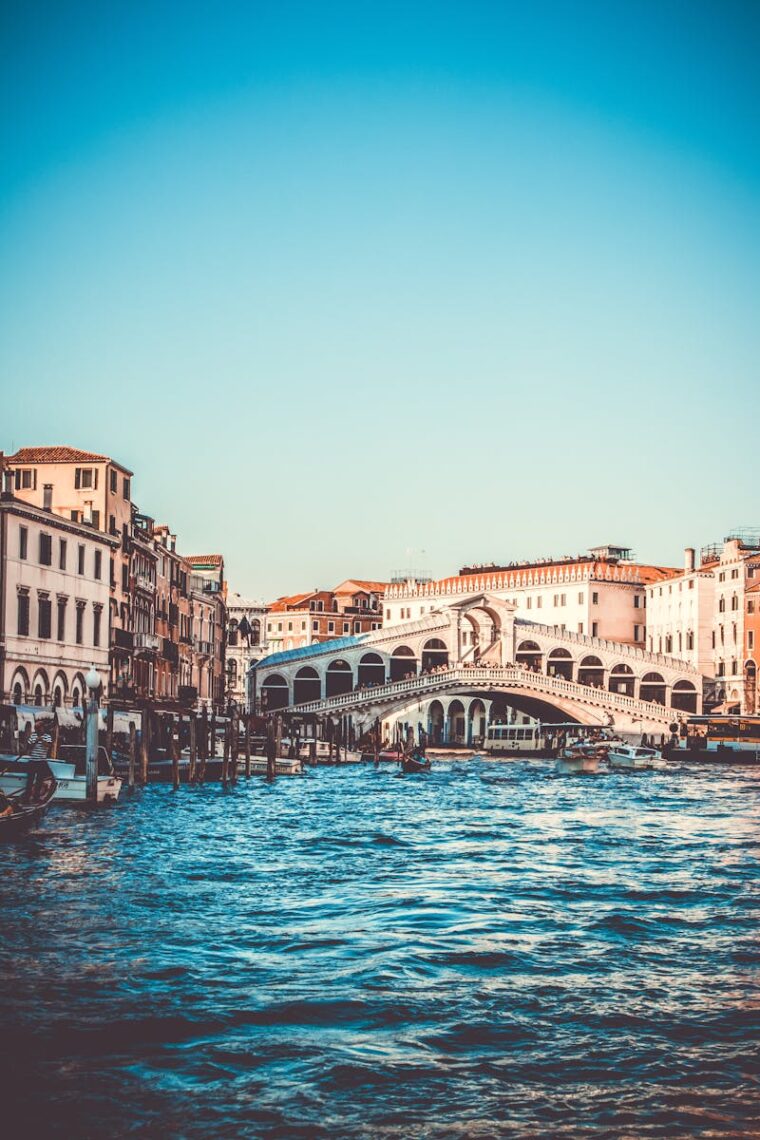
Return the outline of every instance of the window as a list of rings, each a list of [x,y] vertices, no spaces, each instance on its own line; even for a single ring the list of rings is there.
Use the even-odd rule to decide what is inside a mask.
[[[93,613],[93,646],[100,646],[101,630],[102,606],[95,605]]]
[[[38,637],[41,639],[50,639],[52,635],[52,607],[50,598],[48,594],[38,593]]]
[[[731,579],[738,579],[739,574],[738,569],[732,569],[731,574]]]
[[[39,537],[39,559],[40,565],[44,565],[48,566],[52,565],[52,538],[50,534],[41,533]]]
[[[109,533],[117,538],[119,534],[117,526],[116,519],[114,515],[109,515]]]
[[[293,628],[293,624],[292,621],[289,621],[287,627],[288,631],[292,633]]]
[[[637,642],[643,640],[642,633],[642,627],[636,623],[634,626],[634,641]]]
[[[19,636],[29,636],[29,625],[30,607],[28,590],[19,590],[18,595],[17,626],[17,632]]]
[[[349,622],[343,622],[343,632],[344,634],[348,634],[350,630],[350,626]]]
[[[129,566],[125,562],[122,566],[122,591],[127,592],[129,588]]]
[[[688,585],[688,587],[691,591],[694,587],[694,580],[690,579]]]
[[[747,634],[747,643],[749,651],[754,649],[754,631],[750,630]]]
[[[673,649],[672,635],[667,635],[665,638],[665,653],[671,656]]]
[[[542,598],[540,595],[536,600],[536,608],[542,608]]]
[[[721,613],[725,612],[725,598],[721,597],[719,600],[719,604],[718,608]]]
[[[123,498],[128,501],[130,497],[130,479],[125,477],[123,480]]]
[[[732,596],[731,603],[731,608],[733,611],[738,610],[739,606],[738,605],[738,597],[736,594]]]
[[[560,605],[564,607],[566,605],[567,599],[567,595],[563,593],[563,594],[560,595]]]
[[[19,560],[27,560],[28,544],[28,529],[22,525],[19,529]]]
[[[118,482],[118,478],[117,473],[115,469],[111,469],[109,474],[110,478],[110,491],[115,494],[117,491]]]
[[[328,633],[333,633],[335,629],[335,625],[334,621],[328,621]]]
[[[65,627],[66,599],[59,596],[57,603],[57,640],[61,642],[65,641]]]
[[[71,521],[77,523],[81,522],[81,516],[79,510],[71,510],[70,515]]]
[[[79,575],[84,575],[85,571],[85,546],[81,543],[78,547],[78,571]]]
[[[592,598],[591,596],[592,604],[594,605],[598,605],[599,603],[599,593],[597,592],[592,592]]]
[[[100,512],[97,510],[92,510],[92,525],[94,529],[100,529]]]
[[[577,632],[580,634],[584,634],[584,624],[585,623],[582,622],[578,623],[578,628]]]
[[[719,575],[719,582],[724,582],[726,578],[726,576],[725,572],[721,572]]]
[[[598,622],[594,621],[591,627],[591,633],[593,637],[598,637]]]
[[[692,631],[688,631],[686,637],[686,650],[694,650],[694,635]]]
[[[528,595],[526,605],[527,609],[531,609],[532,607],[532,597]]]
[[[36,470],[28,469],[17,469],[15,473],[15,487],[17,490],[24,489],[36,489],[37,482],[36,477]]]
[[[391,612],[390,608],[386,608],[386,620],[390,621],[391,617]]]
[[[313,620],[312,623],[312,628],[313,632],[318,632],[319,628],[319,624],[318,620]]]
[[[67,544],[66,540],[63,539],[59,539],[59,568],[62,570],[66,570]]]
[[[752,614],[755,612],[754,609],[754,602],[753,600],[749,600],[747,604],[747,610],[748,614]]]
[[[634,595],[633,604],[634,604],[634,608],[640,608],[640,604],[641,600],[640,595]]]
[[[553,604],[555,608],[558,607],[559,603],[559,596],[560,595],[556,594],[553,597]]]
[[[578,602],[579,604],[583,604],[584,600],[584,593],[579,591],[578,596]]]
[[[75,468],[75,489],[97,489],[97,470],[90,468]]]
[[[716,647],[716,635],[715,630],[713,630],[711,635],[712,647],[713,651]]]
[[[100,579],[102,574],[102,551],[96,550],[94,553],[94,575],[95,579]]]

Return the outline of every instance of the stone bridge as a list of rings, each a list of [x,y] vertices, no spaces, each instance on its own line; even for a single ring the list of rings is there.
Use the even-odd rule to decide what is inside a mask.
[[[584,723],[613,724],[631,731],[662,731],[676,716],[701,711],[702,677],[685,662],[626,644],[571,633],[563,629],[514,619],[514,604],[485,593],[446,605],[422,617],[357,637],[340,639],[271,655],[251,667],[250,702],[261,710],[289,709],[310,714],[349,712],[360,723],[407,712],[422,723],[442,721],[437,734],[444,739],[447,720],[460,726],[450,734],[465,739],[489,718],[503,716],[503,707],[543,721],[578,720]],[[471,717],[462,700],[463,694],[479,704]],[[455,701],[454,714],[447,714],[450,701]]]

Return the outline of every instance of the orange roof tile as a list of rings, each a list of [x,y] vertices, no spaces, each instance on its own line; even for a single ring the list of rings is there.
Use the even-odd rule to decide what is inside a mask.
[[[383,594],[390,583],[385,582],[357,579],[346,579],[334,588],[334,593],[338,594],[349,593],[353,593],[357,590]]]
[[[6,463],[11,464],[62,463],[97,463],[104,462],[111,463],[130,475],[134,473],[116,460],[106,456],[81,450],[67,446],[56,445],[54,446],[38,446],[21,448],[14,455],[6,456]]]
[[[194,565],[221,566],[224,560],[222,555],[218,554],[210,554],[208,555],[188,555],[184,556],[185,560]]]

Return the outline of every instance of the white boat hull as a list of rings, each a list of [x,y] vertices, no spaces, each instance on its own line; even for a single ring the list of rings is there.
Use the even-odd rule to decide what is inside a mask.
[[[564,756],[558,757],[556,761],[556,771],[560,774],[593,774],[598,771],[600,762],[598,756],[588,755],[590,756],[574,756],[570,757]]]
[[[52,800],[72,802],[85,802],[87,798],[86,789],[86,777],[70,774],[71,765],[50,760],[49,764],[57,781],[57,787]],[[98,776],[98,803],[117,801],[123,783],[117,776]],[[20,791],[26,786],[27,776],[23,769],[10,772],[6,771],[0,774],[0,789],[6,794]]]
[[[276,776],[296,776],[305,774],[302,762],[298,759],[284,758],[280,758],[275,761],[275,772]],[[257,775],[267,775],[268,768],[267,763],[267,758],[257,756],[251,758],[251,773]]]

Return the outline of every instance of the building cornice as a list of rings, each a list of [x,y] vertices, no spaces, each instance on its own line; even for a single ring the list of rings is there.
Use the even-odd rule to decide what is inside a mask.
[[[17,499],[0,499],[0,511],[7,515],[11,514],[58,529],[77,536],[99,542],[106,546],[116,549],[121,545],[121,539],[85,525],[76,523],[62,516]]]

